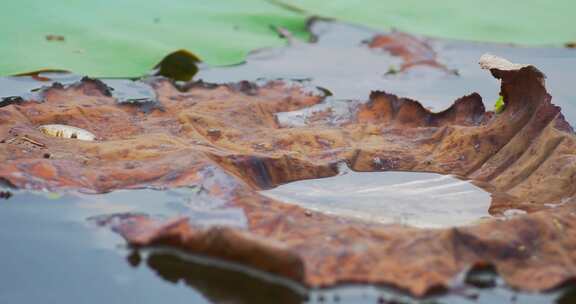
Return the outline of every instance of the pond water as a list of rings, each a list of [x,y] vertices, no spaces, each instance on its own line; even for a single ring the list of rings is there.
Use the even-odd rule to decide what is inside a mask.
[[[472,224],[486,218],[490,218],[488,211],[491,200],[491,194],[467,181],[461,180],[455,177],[431,173],[401,172],[356,172],[349,170],[342,170],[339,175],[326,178],[297,181],[282,185],[272,189],[261,191],[263,195],[288,203],[296,204],[306,208],[328,214],[387,224],[399,224],[424,228],[439,228]]]
[[[0,188],[13,194],[7,199],[0,199],[0,242],[3,246],[0,256],[0,303],[175,303],[378,303],[549,303],[557,299],[565,304],[575,299],[574,291],[567,289],[541,294],[520,293],[507,288],[494,273],[487,279],[493,287],[486,289],[465,284],[464,279],[455,285],[453,293],[420,300],[409,297],[395,290],[383,287],[346,285],[328,289],[310,290],[291,282],[242,267],[207,258],[183,254],[166,249],[158,248],[138,252],[126,247],[122,239],[107,228],[96,226],[91,217],[120,212],[145,212],[157,216],[173,216],[182,212],[182,207],[198,197],[194,187],[167,191],[145,190],[118,191],[100,195],[19,191]]]
[[[436,70],[424,66],[411,69],[404,73],[385,75],[390,68],[398,69],[399,60],[382,51],[369,49],[362,43],[379,32],[368,28],[343,23],[319,21],[312,25],[311,30],[317,37],[317,42],[310,44],[297,42],[285,48],[277,49],[266,49],[254,52],[247,59],[246,64],[228,67],[208,67],[201,70],[197,77],[209,82],[267,79],[273,78],[304,80],[312,84],[329,90],[337,100],[366,100],[371,90],[379,90],[420,101],[423,105],[432,110],[438,112],[447,108],[458,98],[476,91],[482,96],[487,109],[492,109],[499,95],[499,82],[487,72],[479,68],[478,61],[482,54],[491,53],[517,63],[532,64],[547,75],[546,86],[553,98],[552,102],[562,107],[562,112],[573,126],[576,121],[576,93],[572,88],[572,80],[576,78],[576,49],[560,48],[527,48],[501,44],[480,43],[445,40],[434,40],[430,42],[437,54],[439,62],[445,64],[449,69],[457,71],[458,75]]]

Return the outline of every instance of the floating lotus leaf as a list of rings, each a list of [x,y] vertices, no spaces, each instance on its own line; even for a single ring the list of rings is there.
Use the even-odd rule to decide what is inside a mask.
[[[4,2],[2,6],[3,15],[0,21],[0,45],[4,59],[0,68],[0,75],[4,76],[42,70],[65,70],[94,77],[139,77],[150,72],[162,60],[161,74],[180,78],[184,75],[193,74],[195,66],[182,55],[182,49],[188,50],[210,65],[227,65],[241,63],[251,50],[266,47],[278,47],[285,43],[270,26],[286,27],[299,38],[306,38],[305,25],[305,16],[288,11],[263,0],[222,0],[206,1],[172,0],[165,2],[158,1],[145,3],[135,0],[63,1],[22,0]],[[169,64],[178,62],[182,65]]]
[[[215,86],[195,81],[180,88],[163,79],[150,80],[158,98],[158,106],[145,114],[136,105],[118,104],[100,81],[86,79],[67,87],[56,85],[43,91],[41,102],[23,101],[0,107],[0,177],[14,186],[37,189],[74,189],[87,192],[105,192],[123,188],[197,186],[207,199],[219,202],[219,208],[240,208],[242,220],[228,224],[208,225],[194,216],[194,200],[189,215],[167,220],[141,215],[125,215],[114,220],[102,219],[100,223],[110,223],[133,246],[165,245],[246,265],[288,278],[309,286],[327,286],[345,282],[391,284],[420,296],[436,288],[448,286],[457,275],[471,267],[494,266],[509,285],[526,290],[546,290],[576,277],[576,154],[576,136],[544,87],[544,75],[533,66],[517,65],[489,56],[483,57],[482,65],[501,81],[501,93],[507,105],[501,114],[486,112],[480,96],[476,93],[457,99],[451,107],[439,113],[431,113],[418,102],[379,91],[372,92],[368,101],[354,105],[347,117],[334,118],[330,110],[312,112],[301,127],[286,126],[279,117],[281,112],[297,112],[322,103],[324,97],[303,85],[278,81],[262,85],[246,82]],[[443,229],[423,229],[395,224],[381,224],[319,213],[262,196],[258,191],[292,181],[336,175],[342,161],[357,171],[417,171],[456,175],[474,182],[493,194],[489,213],[496,215],[510,209],[522,209],[528,213],[508,220],[492,219],[473,225]],[[46,124],[63,124],[82,128],[94,134],[98,140],[86,141],[46,136],[37,127]]]

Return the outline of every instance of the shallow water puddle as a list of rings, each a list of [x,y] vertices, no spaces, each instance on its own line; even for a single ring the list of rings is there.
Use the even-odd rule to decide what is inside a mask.
[[[288,203],[296,204],[309,209],[329,214],[375,222],[389,224],[395,223],[423,228],[437,228],[467,225],[490,216],[488,212],[491,199],[490,193],[468,182],[452,176],[429,173],[405,172],[356,172],[348,170],[337,176],[319,179],[297,181],[259,192],[268,197]]]

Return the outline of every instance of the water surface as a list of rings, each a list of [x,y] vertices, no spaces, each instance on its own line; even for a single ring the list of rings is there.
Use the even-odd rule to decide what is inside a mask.
[[[490,205],[491,197],[489,193],[467,181],[461,180],[453,176],[430,173],[404,172],[356,172],[348,170],[336,176],[326,178],[305,180],[293,182],[259,192],[267,196],[285,202],[299,205],[306,208],[328,214],[386,224],[400,224],[423,228],[439,228],[472,224],[484,218],[489,218],[488,209]]]

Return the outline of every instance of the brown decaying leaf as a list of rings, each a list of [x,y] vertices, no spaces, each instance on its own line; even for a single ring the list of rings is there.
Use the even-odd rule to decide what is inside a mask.
[[[375,49],[380,49],[390,53],[391,55],[400,57],[403,61],[400,70],[402,72],[416,66],[427,66],[437,68],[449,72],[455,72],[449,70],[446,66],[438,62],[436,53],[432,46],[424,39],[405,32],[397,31],[392,31],[387,33],[376,35],[368,42],[368,47]]]
[[[76,189],[87,192],[100,192],[148,186],[173,187],[201,184],[209,196],[242,209],[247,221],[246,227],[200,226],[185,217],[164,221],[140,215],[125,215],[113,227],[133,246],[169,245],[192,253],[202,254],[240,263],[289,278],[309,286],[326,286],[345,282],[391,284],[420,296],[435,288],[448,286],[458,273],[475,266],[494,265],[510,286],[530,290],[546,290],[576,277],[576,136],[544,88],[544,75],[531,65],[510,71],[488,65],[493,75],[501,81],[501,94],[508,103],[504,112],[498,115],[486,111],[478,94],[465,95],[443,112],[431,113],[418,102],[378,91],[371,94],[368,102],[358,106],[347,121],[337,126],[327,122],[331,111],[317,117],[309,126],[287,128],[279,125],[274,113],[301,109],[320,103],[322,98],[296,85],[276,81],[260,86],[245,82],[228,85],[193,83],[179,90],[166,80],[153,81],[161,106],[147,114],[130,105],[117,104],[100,82],[88,79],[69,87],[55,86],[43,91],[43,103],[19,102],[0,108],[0,171],[0,177],[18,187],[37,189]],[[343,160],[356,171],[422,171],[456,175],[472,180],[493,193],[490,213],[497,214],[511,208],[527,210],[528,214],[505,220],[492,219],[472,226],[444,229],[421,229],[397,225],[384,225],[325,215],[263,197],[256,191],[291,181],[337,175],[337,164]],[[44,124],[65,124],[85,129],[95,134],[98,141],[84,141],[44,136],[36,127]],[[29,138],[45,146],[32,145],[21,138]]]

